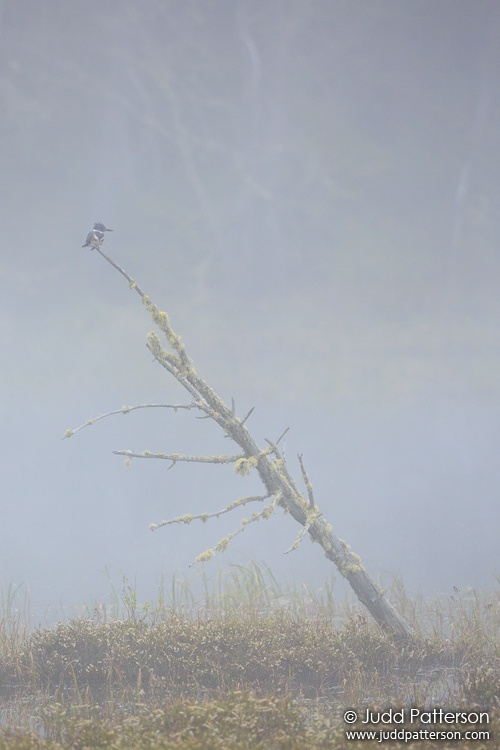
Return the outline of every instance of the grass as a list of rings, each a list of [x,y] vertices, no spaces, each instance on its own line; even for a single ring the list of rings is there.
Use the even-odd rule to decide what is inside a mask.
[[[135,590],[126,581],[112,608],[94,607],[87,616],[30,632],[23,615],[15,610],[16,591],[7,589],[0,612],[0,750],[121,748],[232,749],[365,748],[381,744],[376,741],[346,741],[342,713],[347,708],[380,710],[442,707],[456,711],[489,710],[492,723],[478,728],[494,732],[500,709],[500,594],[457,591],[432,602],[408,598],[400,581],[394,583],[390,595],[398,608],[419,630],[414,642],[401,648],[376,628],[364,611],[349,603],[337,603],[331,581],[319,591],[282,589],[267,568],[253,564],[234,567],[210,585],[204,578],[202,598],[197,602],[187,580],[174,578],[168,590],[163,586],[156,602],[140,604]],[[421,740],[418,748],[456,746]],[[491,742],[474,741],[474,748],[493,748]]]

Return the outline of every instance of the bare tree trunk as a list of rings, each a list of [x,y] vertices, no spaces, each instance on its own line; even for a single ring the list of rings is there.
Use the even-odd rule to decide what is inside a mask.
[[[203,411],[205,415],[217,422],[227,436],[240,446],[243,454],[233,457],[203,457],[204,461],[219,462],[223,460],[236,462],[238,471],[245,474],[252,468],[256,470],[268,493],[265,497],[273,497],[274,503],[292,516],[301,526],[300,538],[306,533],[323,548],[326,557],[334,563],[342,576],[347,579],[359,600],[368,610],[379,626],[389,631],[398,639],[410,639],[413,633],[412,629],[390,603],[365,570],[359,557],[350,550],[347,544],[336,536],[315,503],[300,455],[299,459],[308,493],[307,500],[298,489],[288,470],[285,460],[276,444],[268,440],[265,448],[261,449],[251,436],[245,424],[248,415],[241,420],[195,372],[179,337],[170,326],[168,315],[157,308],[128,274],[99,248],[98,252],[129,281],[130,286],[137,291],[155,323],[165,336],[173,352],[163,349],[156,333],[148,333],[147,346],[157,361],[174,376],[193,398],[193,403],[189,406]],[[167,458],[174,462],[178,460],[202,460],[191,457],[155,455],[149,453],[135,454],[129,451],[114,451],[131,457],[152,458]],[[228,506],[224,513],[244,503],[240,501]],[[248,498],[244,500],[261,500],[265,498]]]

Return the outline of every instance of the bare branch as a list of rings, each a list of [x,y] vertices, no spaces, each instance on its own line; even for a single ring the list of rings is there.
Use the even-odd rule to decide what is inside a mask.
[[[303,454],[298,454],[297,457],[301,468],[303,480],[308,493],[309,505],[312,511],[315,509],[315,504],[312,484],[310,482],[302,460]]]
[[[288,432],[290,428],[288,426],[281,435],[276,442],[276,445],[279,445],[280,442],[287,433]]]
[[[175,411],[182,409],[189,410],[193,408],[200,408],[198,404],[194,403],[189,404],[155,404],[125,405],[118,409],[95,417],[88,420],[84,423],[73,429],[67,429],[62,439],[68,438],[84,428],[92,425],[96,422],[105,418],[118,414],[127,414],[132,411],[139,409],[152,408],[163,408],[172,409]]]
[[[191,514],[186,514],[162,521],[157,524],[151,524],[150,529],[154,531],[161,527],[174,524],[189,524],[193,521],[200,520],[204,523],[213,518],[218,518],[223,515],[230,512],[251,502],[261,502],[269,498],[271,495],[262,495],[260,496],[247,496],[234,501],[223,509],[219,511],[211,513],[203,513],[195,515]]]
[[[244,425],[253,412],[255,408],[255,407],[256,406],[252,407],[243,419],[242,421],[241,419],[241,425]]]
[[[125,456],[128,459],[136,458],[155,459],[170,460],[174,464],[178,462],[190,462],[218,464],[227,463],[235,463],[245,457],[241,454],[232,456],[219,455],[203,456],[198,456],[179,454],[153,453],[149,451],[137,452],[129,450],[114,450],[113,454]]]
[[[191,369],[190,363],[180,338],[173,330],[170,325],[169,318],[166,312],[160,311],[128,273],[98,247],[96,248],[100,255],[125,277],[129,283],[130,288],[134,288],[141,297],[144,305],[150,314],[153,320],[166,336],[168,342],[177,353],[182,369],[187,370]]]
[[[273,513],[278,500],[278,496],[273,496],[271,501],[262,511],[253,513],[249,519],[244,519],[241,521],[242,527],[220,539],[217,543],[214,548],[210,548],[199,555],[195,559],[190,565],[191,567],[200,562],[206,562],[214,557],[216,553],[225,551],[233,538],[239,534],[244,532],[249,525],[262,519],[268,520]]]
[[[287,468],[286,463],[279,449],[277,444],[265,438],[266,442],[268,443],[277,459],[279,463],[281,473],[283,474],[287,482],[294,491],[296,497],[301,499],[305,503],[304,499],[296,486],[295,482],[289,473]],[[280,438],[281,439],[288,430],[288,427]]]
[[[126,278],[129,283],[130,288],[133,289],[144,299],[146,296],[142,289],[138,285],[128,274],[124,269],[123,269],[113,260],[106,254],[104,253],[100,247],[96,247],[97,252],[108,262]]]
[[[300,529],[293,544],[286,550],[285,549],[284,554],[289,554],[289,553],[298,549],[303,538],[309,529],[311,524],[307,523]]]
[[[208,411],[198,390],[191,383],[187,381],[186,377],[188,370],[182,368],[179,360],[173,355],[161,347],[158,336],[153,332],[148,334],[146,346],[151,352],[155,358],[167,371],[171,373],[178,382],[189,392],[196,402],[208,413]],[[194,372],[191,369],[191,372],[194,376]]]

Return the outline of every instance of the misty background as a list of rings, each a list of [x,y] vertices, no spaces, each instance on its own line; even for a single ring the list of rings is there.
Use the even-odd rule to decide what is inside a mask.
[[[211,423],[195,419],[195,412],[144,410],[108,418],[62,442],[65,430],[125,404],[188,402],[187,393],[153,360],[144,343],[152,324],[138,297],[100,255],[80,248],[95,220],[113,228],[103,247],[170,316],[200,374],[242,417],[255,405],[248,427],[261,446],[290,427],[284,444],[290,470],[301,480],[295,455],[302,452],[319,506],[337,533],[360,555],[370,575],[387,584],[399,574],[409,590],[432,595],[456,587],[491,586],[498,571],[500,394],[500,137],[500,6],[496,0],[401,3],[397,0],[159,0],[70,3],[59,0],[0,1],[1,316],[1,509],[0,582],[28,591],[34,622],[73,612],[78,605],[109,601],[125,575],[144,600],[175,575],[197,577],[189,563],[249,515],[248,508],[209,523],[149,530],[148,524],[188,512],[212,512],[261,489],[255,477],[236,477],[232,467],[136,461],[128,468],[112,449],[202,454],[236,452]],[[267,564],[280,580],[318,587],[336,571],[317,546],[305,539],[297,552],[284,556],[300,527],[279,512],[269,521],[252,525],[203,569],[208,576],[251,559]]]

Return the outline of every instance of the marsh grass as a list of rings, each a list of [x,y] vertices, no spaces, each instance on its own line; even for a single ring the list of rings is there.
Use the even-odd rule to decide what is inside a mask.
[[[30,631],[22,608],[16,607],[16,590],[8,588],[0,603],[0,749],[63,748],[267,748],[343,748],[345,742],[342,712],[346,707],[381,709],[417,706],[470,710],[476,706],[498,713],[500,676],[500,602],[498,594],[457,590],[432,602],[408,597],[400,580],[393,583],[389,595],[408,621],[421,630],[412,643],[399,647],[389,636],[379,631],[364,612],[349,602],[336,601],[333,580],[317,591],[281,587],[265,565],[235,566],[212,582],[202,578],[196,597],[187,579],[174,578],[169,586],[162,585],[155,602],[140,603],[134,587],[124,580],[120,595],[109,607],[91,606],[86,616]],[[437,745],[418,743],[423,750]],[[476,742],[474,748],[494,747]]]

